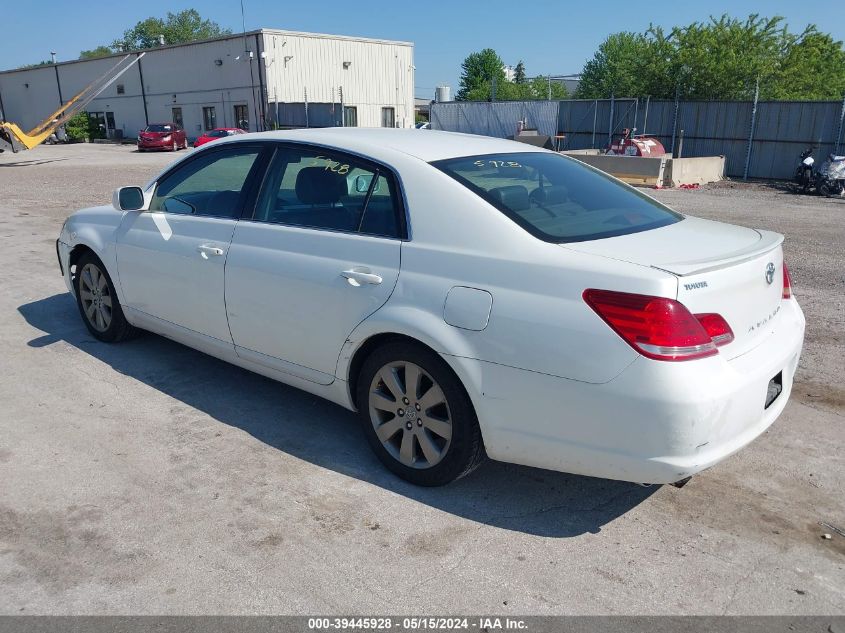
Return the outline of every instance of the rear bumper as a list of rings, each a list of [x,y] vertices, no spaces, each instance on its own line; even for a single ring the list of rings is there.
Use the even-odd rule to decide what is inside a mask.
[[[640,356],[616,378],[604,384],[588,384],[481,362],[482,390],[474,398],[488,454],[494,459],[578,474],[643,483],[672,483],[696,474],[735,453],[765,431],[782,412],[788,400],[803,343],[805,320],[796,300],[785,301],[776,328],[764,343],[729,362],[720,355],[695,361],[676,363],[653,361]],[[769,381],[781,372],[783,391],[768,408],[764,408]]]

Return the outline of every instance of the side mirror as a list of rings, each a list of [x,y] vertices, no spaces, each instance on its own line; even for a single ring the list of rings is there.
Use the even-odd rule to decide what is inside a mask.
[[[128,211],[141,210],[144,206],[144,195],[143,190],[139,187],[122,187],[114,191],[112,203],[115,208],[119,210]]]

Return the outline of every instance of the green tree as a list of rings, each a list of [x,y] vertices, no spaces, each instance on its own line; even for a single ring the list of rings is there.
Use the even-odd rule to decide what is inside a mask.
[[[21,66],[17,69],[26,69],[35,68],[48,65],[50,65],[53,63],[50,61],[43,60],[39,62],[34,64],[29,64]]]
[[[166,18],[150,17],[137,23],[134,27],[125,31],[122,37],[113,41],[110,47],[116,51],[125,51],[152,48],[160,46],[160,37],[163,36],[166,45],[185,43],[205,39],[231,34],[231,30],[223,28],[215,22],[203,18],[196,9],[186,9],[175,13],[168,12]]]
[[[551,100],[557,100],[566,99],[570,96],[566,87],[563,83],[553,80],[550,81],[547,77],[541,76],[537,76],[531,80],[530,85],[533,99],[549,99],[549,91],[551,94]]]
[[[113,54],[115,51],[109,46],[102,45],[90,50],[84,50],[80,52],[79,59],[89,59],[107,56]]]
[[[459,83],[460,87],[455,100],[487,100],[491,98],[492,90],[492,83],[495,77],[497,91],[503,85],[507,83],[503,67],[503,63],[497,52],[489,47],[481,51],[469,54],[462,64],[462,74]]]
[[[771,85],[767,89],[766,96],[774,99],[793,100],[829,100],[838,99],[845,94],[845,52],[841,42],[835,40],[829,35],[818,32],[812,24],[789,49],[784,57]]]
[[[667,86],[662,85],[670,74],[669,68],[673,59],[671,46],[660,29],[652,27],[645,33],[621,32],[610,35],[599,47],[592,59],[585,64],[576,96],[580,98],[593,99],[598,98],[638,96],[661,96],[674,95],[674,82],[669,82]]]
[[[761,99],[840,99],[845,91],[845,53],[841,43],[811,25],[799,34],[791,33],[782,17],[767,18],[754,14],[743,20],[724,16],[672,29],[667,36],[662,29],[653,26],[643,33],[623,32],[610,35],[584,67],[577,97],[594,98],[651,96],[658,98],[717,99],[734,100],[750,99],[759,80]]]
[[[522,84],[526,83],[527,79],[526,77],[525,66],[521,59],[515,67],[513,82],[517,84]]]

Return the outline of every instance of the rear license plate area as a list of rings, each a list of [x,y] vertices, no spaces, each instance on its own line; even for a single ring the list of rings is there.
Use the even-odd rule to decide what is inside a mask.
[[[769,381],[764,409],[768,409],[771,405],[779,396],[783,390],[783,383],[782,372],[780,372]]]

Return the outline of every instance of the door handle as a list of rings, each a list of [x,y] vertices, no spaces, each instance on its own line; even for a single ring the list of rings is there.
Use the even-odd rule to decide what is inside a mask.
[[[384,281],[382,277],[369,271],[369,269],[363,268],[358,269],[354,268],[342,272],[341,275],[346,278],[349,284],[355,287],[359,287],[364,284],[377,285],[382,283]]]
[[[208,259],[209,256],[221,256],[224,254],[224,250],[218,247],[207,245],[201,245],[197,247],[197,251],[201,254],[204,259]]]

